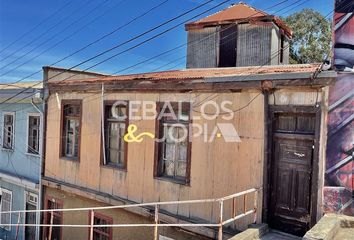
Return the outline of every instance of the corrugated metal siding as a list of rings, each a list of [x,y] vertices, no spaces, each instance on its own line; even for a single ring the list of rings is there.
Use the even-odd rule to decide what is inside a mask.
[[[187,47],[187,68],[208,68],[217,67],[217,58],[219,38],[218,30],[217,26],[212,28],[206,28],[202,29],[192,30],[188,32],[188,41],[189,43]]]
[[[286,36],[284,44],[284,60],[283,64],[289,64],[290,50],[289,43],[290,45],[289,40]]]
[[[265,26],[245,24],[239,24],[238,27],[237,57],[236,66],[249,66],[270,65],[270,49],[272,30],[272,26]]]
[[[280,51],[281,45],[281,39],[280,41],[281,36],[279,30],[279,28],[274,28],[271,30],[272,32],[271,38],[272,36],[271,43],[271,54],[270,65],[278,65],[280,62],[280,57],[278,54],[278,57],[275,57],[275,53],[276,54]]]

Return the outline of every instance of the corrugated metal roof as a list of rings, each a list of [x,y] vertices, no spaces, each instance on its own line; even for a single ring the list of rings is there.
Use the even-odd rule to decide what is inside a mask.
[[[156,81],[190,80],[195,79],[200,79],[216,77],[248,76],[251,75],[276,74],[287,73],[311,73],[316,71],[320,64],[298,64],[294,65],[286,65],[266,66],[262,66],[226,68],[214,68],[194,69],[176,70],[157,72],[142,73],[138,74],[123,75],[104,77],[87,79],[83,79],[60,81],[54,81],[48,84],[53,85],[77,85],[95,83],[113,83],[121,81],[147,80]]]
[[[250,17],[262,17],[270,15],[260,10],[258,10],[244,3],[237,3],[239,4],[234,4],[229,7],[211,15],[204,18],[188,24],[209,23],[214,22],[218,22],[234,20],[246,19]]]
[[[229,7],[216,13],[199,20],[192,22],[186,24],[186,29],[188,30],[194,28],[202,27],[210,25],[218,25],[232,22],[236,22],[242,20],[247,20],[251,21],[263,20],[267,19],[275,22],[280,28],[284,30],[289,37],[291,37],[292,33],[291,29],[278,17],[269,14],[260,10],[254,8],[244,3],[240,2],[240,3],[232,5]]]

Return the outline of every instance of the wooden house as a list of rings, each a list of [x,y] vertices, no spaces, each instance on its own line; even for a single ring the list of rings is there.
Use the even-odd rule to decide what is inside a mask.
[[[231,198],[220,206],[217,202],[207,201],[190,204],[161,205],[158,211],[144,205],[122,209],[107,209],[94,211],[46,212],[43,219],[44,223],[67,224],[153,224],[149,226],[88,228],[56,227],[43,229],[43,238],[62,239],[88,239],[90,235],[95,239],[151,239],[156,234],[153,223],[187,223],[184,227],[163,227],[158,230],[159,235],[175,239],[203,239],[220,237],[220,229],[212,226],[230,218],[235,220],[220,228],[227,234],[234,234],[247,228],[251,222],[267,222],[271,227],[302,236],[322,215],[322,197],[325,156],[328,87],[336,75],[334,71],[322,71],[320,64],[288,65],[287,42],[291,36],[291,31],[277,18],[251,8],[242,3],[199,21],[186,25],[189,37],[187,69],[151,73],[111,76],[48,67],[44,67],[44,79],[47,92],[45,158],[42,177],[44,209],[113,206],[121,206],[133,204],[175,201],[218,199],[250,189],[257,190],[241,198]],[[236,50],[225,50],[235,57],[223,54],[220,45],[220,29],[225,29],[225,24],[232,28],[231,35],[237,32]],[[244,214],[242,218],[233,218],[248,211],[255,212],[255,216]],[[212,43],[203,42],[204,37],[215,36]],[[255,35],[264,37],[264,41],[249,40]],[[199,39],[199,45],[190,45],[194,39]],[[220,63],[231,60],[231,66]],[[181,141],[172,136],[185,136]],[[249,14],[237,16],[246,10]],[[211,49],[210,56],[206,49]]]
[[[277,66],[232,68],[194,69],[120,76],[79,79],[63,81],[52,79],[47,82],[49,94],[47,104],[46,149],[43,182],[46,207],[70,208],[166,201],[219,198],[251,188],[259,188],[257,220],[267,222],[268,216],[273,216],[272,226],[284,229],[292,229],[301,234],[314,224],[321,215],[322,188],[325,140],[324,126],[327,109],[327,87],[334,76],[333,71],[321,72],[314,79],[313,75],[319,65],[285,65]],[[151,137],[144,137],[142,142],[126,142],[122,140],[118,151],[113,151],[108,143],[110,137],[121,139],[127,130],[127,126],[135,125],[140,133],[152,133],[158,135],[161,131],[161,122],[154,119],[128,119],[118,124],[121,133],[109,133],[109,123],[112,119],[108,110],[115,101],[134,103],[118,109],[126,113],[133,111],[138,115],[145,111],[160,111],[160,104],[166,102],[183,102],[182,107],[186,117],[183,124],[196,123],[209,128],[206,132],[191,138],[190,142],[180,147],[181,158],[171,160],[175,164],[172,172],[161,166],[163,148]],[[219,221],[218,205],[202,204],[198,206],[161,206],[161,222],[173,222],[184,221],[194,223]],[[153,222],[149,209],[142,208],[131,212],[124,210],[97,211],[97,220],[118,223],[140,223]],[[126,229],[114,228],[109,231],[111,239],[122,235],[124,239],[141,239],[152,238],[153,228]],[[234,126],[241,141],[227,142],[224,137],[217,137],[211,141],[204,141],[220,123],[228,123]],[[211,120],[201,117],[203,110],[211,114],[216,111],[214,104],[202,105],[208,99],[221,106],[224,101],[230,102],[230,109],[235,112],[232,117],[224,119],[222,114]],[[89,214],[84,211],[55,216],[55,222],[69,224],[89,222]],[[88,238],[89,231],[76,228],[61,228],[54,232],[64,239],[74,236],[81,239]],[[224,230],[244,230],[254,219],[247,216]],[[193,228],[188,230],[202,236],[216,237],[215,228]],[[185,232],[165,228],[161,234],[178,239],[186,239]],[[232,203],[227,203],[224,209],[225,218],[232,213]],[[244,204],[241,199],[236,201],[237,211],[242,211]],[[153,104],[146,110],[141,103],[146,101]],[[45,68],[46,72],[50,75],[50,68]],[[227,137],[229,132],[220,132]],[[178,167],[181,160],[184,165]]]

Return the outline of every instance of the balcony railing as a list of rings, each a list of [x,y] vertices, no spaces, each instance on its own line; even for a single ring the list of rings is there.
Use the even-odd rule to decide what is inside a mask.
[[[31,210],[26,210],[2,212],[0,214],[15,214],[18,216],[18,220],[16,224],[0,224],[3,226],[15,226],[17,234],[19,227],[44,227],[48,228],[48,239],[51,239],[52,231],[54,227],[71,228],[86,228],[90,229],[89,234],[89,239],[92,240],[94,228],[105,227],[117,228],[138,227],[154,227],[154,240],[158,240],[158,228],[161,227],[214,227],[218,228],[218,239],[223,239],[223,227],[237,220],[252,214],[254,215],[253,222],[256,223],[257,215],[257,202],[259,189],[252,188],[247,190],[220,198],[212,199],[191,200],[181,201],[156,202],[148,203],[130,204],[114,206],[95,207],[83,208],[57,209]],[[137,207],[149,207],[154,209],[154,223],[146,224],[116,224],[94,225],[94,214],[91,214],[90,223],[86,225],[84,224],[53,224],[54,211],[55,213],[62,212],[91,211],[93,212],[98,210],[121,209],[133,208]],[[219,206],[219,221],[216,223],[160,223],[159,216],[159,210],[161,206],[189,204],[198,204],[207,203],[217,203]],[[22,216],[27,213],[51,213],[50,215],[49,224],[29,224],[21,223]],[[227,201],[232,201],[231,208],[232,212],[228,218],[224,220],[224,203]],[[236,199],[242,197],[243,197],[242,213],[237,214],[236,205]],[[253,208],[247,208],[248,197],[253,193]]]

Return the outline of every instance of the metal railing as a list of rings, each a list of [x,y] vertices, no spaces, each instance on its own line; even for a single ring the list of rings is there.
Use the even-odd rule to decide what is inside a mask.
[[[17,233],[20,226],[27,227],[48,227],[48,239],[51,239],[52,232],[54,227],[88,228],[89,228],[89,239],[92,240],[93,236],[94,228],[107,227],[115,228],[130,227],[154,227],[154,240],[158,240],[158,228],[161,227],[218,227],[218,239],[223,239],[223,226],[224,226],[251,214],[254,214],[253,222],[256,223],[257,215],[257,207],[258,193],[259,189],[252,188],[247,190],[220,198],[212,199],[191,200],[181,201],[156,202],[148,203],[132,204],[113,206],[82,208],[58,209],[30,210],[25,210],[1,212],[0,214],[18,214],[18,220],[16,224],[1,224],[1,226],[15,226]],[[219,223],[160,223],[159,212],[161,206],[171,205],[194,204],[199,203],[219,203]],[[154,223],[146,224],[114,224],[94,225],[94,211],[100,210],[133,208],[136,207],[154,207]],[[53,224],[54,213],[63,212],[74,212],[77,211],[92,211],[89,224],[85,225],[79,224]],[[49,223],[43,224],[29,224],[21,223],[20,220],[26,217],[21,218],[21,214],[32,213],[39,213],[37,212],[46,213],[50,213]],[[224,219],[224,207],[225,201],[232,201],[232,210],[231,217],[227,219]],[[236,201],[238,197],[243,197],[242,213],[237,214],[236,205]],[[248,196],[253,193],[253,208],[248,210],[247,206]]]

